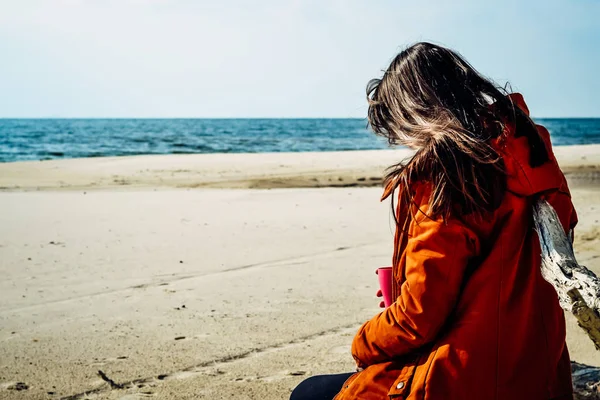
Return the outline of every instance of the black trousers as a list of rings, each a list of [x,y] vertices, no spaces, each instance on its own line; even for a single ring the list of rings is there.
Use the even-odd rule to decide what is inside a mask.
[[[333,400],[334,396],[341,390],[344,383],[353,373],[341,373],[343,374],[325,375],[313,376],[300,383],[293,391],[290,397],[290,400]]]

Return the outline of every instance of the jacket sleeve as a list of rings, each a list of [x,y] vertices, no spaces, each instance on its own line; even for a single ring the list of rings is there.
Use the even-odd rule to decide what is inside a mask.
[[[458,221],[450,221],[446,223],[429,219],[424,219],[417,222],[412,222],[409,231],[410,235],[405,250],[405,280],[401,286],[400,294],[395,303],[362,326],[354,338],[352,346],[352,354],[359,367],[364,367],[389,360],[408,353],[432,341],[438,333],[455,306],[469,260],[478,253],[479,244],[475,234]]]

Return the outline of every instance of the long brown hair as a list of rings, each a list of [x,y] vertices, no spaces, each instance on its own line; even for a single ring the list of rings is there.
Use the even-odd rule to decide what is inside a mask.
[[[472,213],[481,214],[496,209],[502,201],[506,180],[502,159],[489,142],[505,133],[506,124],[513,124],[518,135],[527,135],[531,149],[530,163],[533,168],[549,160],[547,150],[532,120],[511,102],[506,91],[481,75],[456,52],[438,45],[422,42],[409,47],[395,57],[381,79],[371,80],[367,86],[368,110],[368,123],[376,134],[386,137],[390,145],[402,144],[416,150],[415,155],[406,163],[400,163],[390,167],[384,181],[388,190],[400,189],[400,200],[408,204],[413,202],[412,185],[420,180],[430,183],[432,188],[428,215],[432,217],[440,216],[445,219],[456,213],[463,215]]]

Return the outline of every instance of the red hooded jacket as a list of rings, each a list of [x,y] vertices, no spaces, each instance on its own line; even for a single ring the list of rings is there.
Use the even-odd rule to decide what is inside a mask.
[[[550,153],[550,161],[536,168],[529,167],[529,147],[526,137],[514,137],[514,127],[508,126],[504,136],[494,142],[494,147],[503,158],[507,175],[507,189],[500,207],[482,220],[469,216],[442,221],[426,217],[430,189],[422,183],[415,188],[415,201],[422,211],[409,222],[407,235],[396,234],[394,264],[394,291],[397,296],[396,302],[361,327],[352,343],[352,356],[364,370],[351,376],[335,400],[425,399],[512,400],[573,399],[570,362],[565,340],[565,320],[555,290],[541,276],[540,244],[532,226],[532,202],[542,195],[555,208],[566,232],[574,227],[577,220],[566,181],[553,155],[548,130],[538,125],[538,129]],[[513,94],[510,99],[528,114],[528,110],[520,94]]]

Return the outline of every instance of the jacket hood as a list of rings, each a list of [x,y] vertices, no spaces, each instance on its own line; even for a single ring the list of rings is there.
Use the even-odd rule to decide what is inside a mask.
[[[527,137],[515,135],[515,126],[507,123],[505,134],[494,141],[492,145],[504,160],[507,177],[507,191],[520,196],[530,196],[547,191],[560,188],[564,181],[564,177],[558,165],[552,149],[549,132],[542,126],[536,125],[537,129],[545,144],[548,151],[549,161],[538,167],[531,167],[529,162],[530,154],[530,148]],[[513,93],[507,97],[529,117],[529,110],[521,94]]]
[[[542,125],[535,125],[548,150],[549,160],[541,166],[531,167],[529,162],[530,154],[530,147],[526,136],[516,136],[515,125],[507,124],[504,134],[499,138],[493,141],[492,145],[503,159],[507,176],[507,190],[519,196],[526,197],[551,190],[559,189],[564,181],[564,177],[558,165],[552,149],[549,132]],[[529,110],[522,95],[518,93],[514,93],[507,96],[515,106],[520,108],[529,117]],[[382,202],[392,193],[395,182],[388,182],[381,198]]]

